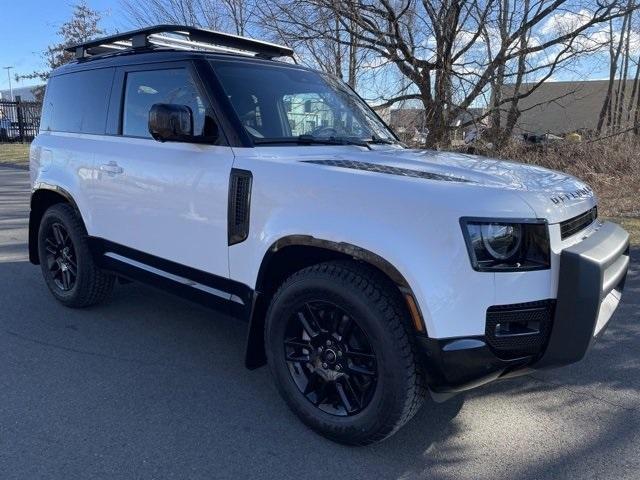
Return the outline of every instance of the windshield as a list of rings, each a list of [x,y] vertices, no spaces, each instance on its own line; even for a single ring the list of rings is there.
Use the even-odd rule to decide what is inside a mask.
[[[222,85],[243,125],[256,144],[301,143],[307,144],[324,143],[357,143],[368,142],[391,143],[396,141],[395,137],[369,107],[343,83],[327,75],[287,65],[267,65],[256,63],[217,61],[212,64]]]

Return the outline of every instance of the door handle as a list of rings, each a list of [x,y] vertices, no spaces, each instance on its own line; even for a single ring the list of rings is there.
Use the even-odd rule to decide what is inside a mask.
[[[114,161],[112,161],[107,164],[100,165],[99,169],[103,172],[107,173],[111,175],[122,174],[124,170]]]

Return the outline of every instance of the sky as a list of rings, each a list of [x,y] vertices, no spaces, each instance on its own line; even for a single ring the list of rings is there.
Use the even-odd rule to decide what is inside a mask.
[[[60,26],[71,17],[73,0],[0,0],[0,67],[13,66],[12,75],[12,87],[26,86],[41,83],[36,80],[16,83],[13,77],[15,73],[24,74],[43,68],[45,64],[41,54],[47,46],[58,41],[56,33]],[[122,18],[119,0],[91,0],[87,3],[93,8],[104,14],[102,25],[109,32],[118,29],[122,30],[130,26]],[[0,91],[10,88],[6,70],[2,69],[0,73]]]
[[[39,80],[26,80],[16,83],[14,78],[15,74],[26,74],[43,68],[45,64],[42,53],[48,45],[55,43],[59,40],[56,33],[60,26],[71,17],[74,0],[0,0],[0,67],[12,66],[12,84],[14,88],[39,84]],[[101,25],[107,32],[124,31],[132,27],[123,14],[120,0],[88,0],[89,6],[102,13],[103,19]],[[606,78],[608,74],[606,61],[601,57],[597,59],[589,59],[578,67],[579,71],[572,70],[559,72],[552,79],[559,80]],[[6,90],[9,86],[6,70],[2,69],[0,73],[0,90]],[[566,16],[558,13],[553,21],[568,21]]]

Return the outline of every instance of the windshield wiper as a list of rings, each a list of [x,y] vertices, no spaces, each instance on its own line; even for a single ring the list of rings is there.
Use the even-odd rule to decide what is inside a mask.
[[[389,139],[385,139],[377,136],[378,135],[372,135],[371,139],[365,141],[370,144],[383,144],[388,145],[395,144],[398,142],[397,141]]]
[[[273,138],[254,138],[254,143],[262,145],[267,144],[284,144],[315,145],[354,145],[371,149],[369,142],[353,138],[341,137],[315,137],[311,135],[303,135],[305,134],[295,137]]]

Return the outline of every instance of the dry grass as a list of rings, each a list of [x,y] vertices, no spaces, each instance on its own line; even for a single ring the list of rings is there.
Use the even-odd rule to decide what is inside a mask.
[[[619,137],[602,141],[574,143],[565,142],[538,148],[517,144],[510,145],[500,152],[500,157],[538,165],[568,173],[584,180],[595,189],[599,198],[599,209],[602,215],[616,217],[640,217],[640,141],[633,138]]]
[[[640,218],[621,217],[606,218],[621,225],[628,232],[630,236],[630,243],[635,246],[640,246]]]
[[[13,164],[28,165],[29,161],[29,144],[11,143],[6,144],[0,144],[0,164]]]

